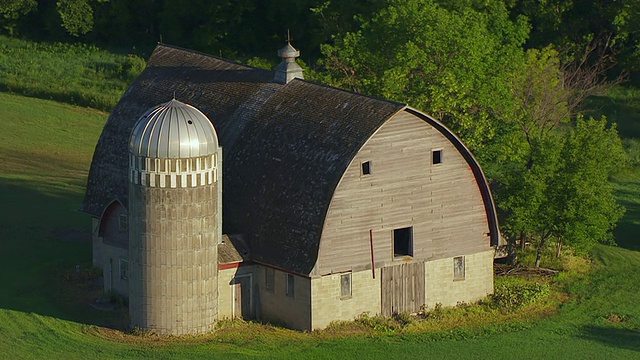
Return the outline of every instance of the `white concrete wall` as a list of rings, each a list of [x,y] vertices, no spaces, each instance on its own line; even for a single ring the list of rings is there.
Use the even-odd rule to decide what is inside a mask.
[[[371,269],[352,273],[352,296],[349,298],[341,298],[341,273],[333,274],[311,279],[312,309],[312,329],[320,329],[326,327],[331,321],[340,320],[344,320],[348,321],[353,319],[364,312],[368,312],[372,315],[380,313],[381,307],[381,297],[380,270],[376,268],[376,279],[373,278]]]
[[[251,278],[253,302],[254,308],[254,313],[256,310],[256,297],[256,291],[257,279],[256,274],[257,270],[257,266],[254,265],[250,266],[243,266],[234,268],[219,270],[218,275],[218,320],[225,319],[230,319],[234,317],[234,300],[233,279],[237,276],[250,276]]]
[[[259,301],[261,320],[284,325],[290,328],[300,330],[311,330],[311,278],[294,275],[294,296],[286,296],[286,273],[279,270],[274,270],[274,287],[273,291],[265,289],[265,267],[259,266],[256,272],[259,291]]]
[[[425,282],[426,302],[427,308],[433,308],[437,302],[447,306],[455,306],[459,301],[472,302],[481,299],[487,295],[493,293],[493,263],[494,249],[470,255],[465,255],[465,279],[454,279],[454,261],[452,257],[431,261],[425,262]]]

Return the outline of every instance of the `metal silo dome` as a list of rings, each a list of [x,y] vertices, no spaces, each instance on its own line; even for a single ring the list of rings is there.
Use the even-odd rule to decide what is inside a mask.
[[[217,135],[213,126],[208,118],[200,111],[194,107],[173,99],[167,103],[161,104],[147,111],[138,121],[133,128],[130,139],[130,150],[133,155],[152,158],[190,158],[210,155],[216,153],[218,146]]]

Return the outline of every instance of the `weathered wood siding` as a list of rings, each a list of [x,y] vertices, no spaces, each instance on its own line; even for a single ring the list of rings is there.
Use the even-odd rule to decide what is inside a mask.
[[[398,265],[385,267],[381,269],[381,311],[383,315],[390,316],[396,313],[417,313],[425,303],[425,262],[418,262],[416,263],[406,263]]]
[[[391,118],[366,143],[351,163],[337,187],[327,213],[319,249],[319,254],[313,275],[318,275],[371,267],[371,259],[369,231],[373,230],[373,244],[376,267],[396,264],[403,259],[393,259],[393,229],[413,226],[413,260],[431,260],[488,250],[490,246],[488,223],[480,191],[468,163],[444,135],[416,116],[403,111]],[[442,164],[432,164],[432,150],[442,149]],[[371,175],[361,175],[361,163],[371,160]]]

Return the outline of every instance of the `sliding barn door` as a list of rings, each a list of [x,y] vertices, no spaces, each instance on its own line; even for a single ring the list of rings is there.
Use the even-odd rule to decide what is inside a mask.
[[[425,270],[424,263],[407,263],[399,265],[381,268],[381,296],[382,314],[386,316],[390,316],[395,313],[400,313],[404,312],[413,313],[419,312],[421,307],[425,302]]]

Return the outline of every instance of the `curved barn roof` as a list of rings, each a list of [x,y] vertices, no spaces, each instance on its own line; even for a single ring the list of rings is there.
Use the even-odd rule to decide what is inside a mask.
[[[358,151],[372,134],[394,114],[406,108],[404,104],[374,98],[298,79],[283,84],[273,83],[273,72],[254,68],[200,53],[160,44],[151,56],[146,69],[123,96],[109,118],[97,145],[88,181],[87,192],[81,210],[97,217],[113,197],[127,198],[128,137],[135,122],[147,109],[174,96],[198,108],[214,123],[223,151],[223,232],[245,234],[255,260],[301,274],[308,274],[315,264],[324,219],[333,193],[342,175]],[[478,182],[486,182],[483,176]]]

